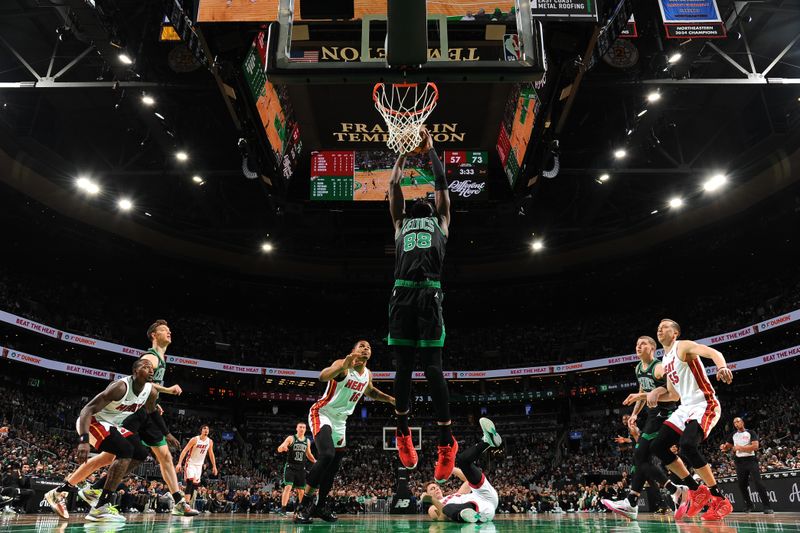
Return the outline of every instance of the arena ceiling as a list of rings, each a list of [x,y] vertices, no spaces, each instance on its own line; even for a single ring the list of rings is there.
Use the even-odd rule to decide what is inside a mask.
[[[667,41],[655,2],[636,4],[639,37],[617,51],[617,65],[600,60],[579,77],[580,59],[590,42],[593,26],[579,23],[547,23],[544,34],[550,60],[548,109],[553,137],[559,141],[560,171],[554,179],[541,178],[540,169],[552,167],[549,141],[532,152],[526,172],[512,191],[503,175],[490,175],[488,199],[457,209],[449,254],[468,259],[513,261],[531,254],[531,240],[543,238],[548,252],[570,253],[628,239],[625,249],[683,229],[668,201],[681,196],[691,217],[726,216],[798,179],[797,171],[788,166],[800,140],[800,1],[736,2],[721,0],[719,6],[729,32],[725,40]],[[278,188],[243,177],[239,140],[242,134],[220,89],[227,72],[223,62],[214,77],[181,42],[159,42],[164,6],[153,2],[97,1],[103,17],[85,17],[90,6],[82,0],[54,3],[37,0],[7,0],[0,8],[0,146],[9,156],[0,163],[8,179],[21,164],[57,188],[40,187],[34,180],[4,180],[61,213],[99,211],[90,221],[103,227],[103,211],[119,225],[118,199],[129,198],[134,206],[124,217],[148,231],[234,253],[257,256],[265,239],[274,244],[274,253],[302,261],[309,258],[386,259],[392,239],[387,209],[383,203],[336,205],[308,202],[307,168]],[[242,25],[238,37],[226,40],[224,54],[242,53],[259,27]],[[74,186],[78,176],[92,176],[103,190],[89,198]],[[716,173],[727,176],[728,188],[709,195],[702,185]],[[210,46],[219,46],[224,36],[208,29]],[[118,61],[121,51],[132,57],[130,66]],[[612,155],[621,147],[627,151],[624,160]],[[187,162],[176,159],[179,150],[188,153]],[[739,191],[735,206],[723,205]],[[681,61],[668,63],[677,51]],[[653,91],[659,101],[647,101]]]

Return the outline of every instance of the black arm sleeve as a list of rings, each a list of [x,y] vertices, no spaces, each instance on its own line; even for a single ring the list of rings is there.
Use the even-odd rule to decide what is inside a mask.
[[[448,185],[446,180],[444,167],[435,150],[436,149],[431,149],[428,154],[430,159],[432,168],[434,175],[435,190],[439,191],[448,189]]]
[[[157,410],[149,415],[153,421],[159,429],[165,436],[171,433],[170,432],[166,425],[160,412]]]

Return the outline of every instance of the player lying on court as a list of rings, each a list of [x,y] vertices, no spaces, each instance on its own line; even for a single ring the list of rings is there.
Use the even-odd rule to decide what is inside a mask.
[[[464,482],[454,494],[445,496],[437,483],[429,483],[423,496],[423,501],[428,501],[432,504],[428,510],[429,517],[434,520],[447,520],[470,523],[487,522],[493,519],[499,503],[498,495],[495,489],[475,462],[487,449],[500,447],[502,439],[496,430],[493,422],[487,418],[480,418],[479,423],[483,432],[482,440],[458,454],[453,474]]]

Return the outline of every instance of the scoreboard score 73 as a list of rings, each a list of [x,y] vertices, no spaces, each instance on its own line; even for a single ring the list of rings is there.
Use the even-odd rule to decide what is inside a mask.
[[[445,151],[444,153],[446,174],[448,181],[469,179],[479,181],[484,181],[488,174],[488,153],[477,151]]]

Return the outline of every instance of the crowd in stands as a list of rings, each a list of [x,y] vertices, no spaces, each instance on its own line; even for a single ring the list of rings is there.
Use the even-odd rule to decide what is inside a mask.
[[[615,442],[615,437],[626,435],[621,416],[628,408],[615,409],[610,398],[584,413],[579,409],[567,426],[533,432],[519,432],[512,416],[503,423],[506,445],[502,454],[485,457],[482,463],[500,496],[500,513],[581,511],[602,512],[599,500],[623,494],[631,466],[631,446]],[[172,431],[185,444],[203,423],[211,424],[220,476],[207,479],[206,486],[197,493],[195,505],[204,512],[275,512],[279,511],[283,457],[276,453],[277,446],[291,431],[300,414],[283,415],[268,432],[239,428],[232,441],[221,438],[222,430],[231,428],[231,420],[219,415],[178,414],[176,409],[168,408],[166,416]],[[0,425],[9,429],[0,435],[0,478],[5,486],[16,483],[14,478],[34,477],[59,481],[76,466],[71,461],[75,445],[74,421],[85,398],[0,386]],[[761,436],[760,463],[763,472],[800,468],[800,392],[782,387],[768,392],[720,393],[725,415],[704,448],[719,478],[734,474],[731,454],[719,451],[719,445],[731,436],[733,416],[742,416]],[[370,437],[359,433],[366,425],[354,424],[352,438],[332,495],[338,512],[362,512],[390,499],[394,491],[394,455],[382,448],[379,418]],[[117,501],[127,511],[158,512],[169,510],[169,494],[160,479],[130,478],[119,487]],[[413,494],[420,495],[433,469],[433,455],[423,452],[420,465],[409,484]],[[472,417],[458,420],[456,432],[464,443],[478,436]],[[139,475],[158,474],[156,465],[150,458]],[[423,449],[435,449],[431,431],[425,433]],[[575,430],[582,432],[576,443],[568,437]],[[459,484],[451,479],[445,490],[455,490]]]
[[[542,319],[524,325],[506,324],[447,326],[446,365],[447,370],[476,370],[574,361],[630,353],[637,334],[653,334],[661,312],[654,309],[651,314],[638,309],[604,312],[598,311],[565,318]],[[375,370],[393,370],[393,359],[383,341],[385,330],[368,322],[332,327],[317,324],[312,328],[290,326],[284,323],[253,319],[225,319],[196,312],[187,315],[176,308],[172,313],[162,313],[170,324],[173,336],[172,354],[229,363],[290,368],[317,369],[343,354],[355,340],[365,338],[372,342],[375,355],[369,366]],[[134,325],[124,317],[112,323],[112,315],[105,310],[99,295],[78,283],[43,289],[32,280],[26,285],[0,271],[0,309],[71,332],[138,347],[145,345],[143,331],[154,316]],[[724,291],[690,301],[689,310],[671,315],[692,320],[685,325],[687,338],[699,338],[731,331],[800,307],[800,276],[795,272],[772,279],[755,281],[742,280],[734,294]],[[621,345],[618,324],[625,324],[633,339]],[[489,300],[508,301],[507,289],[485,289],[498,292]],[[137,303],[127,316],[148,316]],[[83,301],[81,313],[72,312],[69,302]],[[0,344],[13,345],[15,339],[0,336]],[[457,292],[451,298],[469,299],[469,292]],[[543,290],[556,300],[558,289]]]

